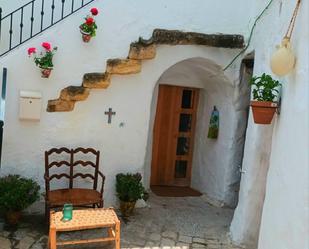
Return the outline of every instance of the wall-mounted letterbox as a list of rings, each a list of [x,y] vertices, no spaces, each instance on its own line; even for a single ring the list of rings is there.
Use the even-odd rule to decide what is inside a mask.
[[[23,120],[40,120],[42,104],[42,95],[40,92],[32,91],[20,91],[20,98],[19,103],[20,101],[19,110],[19,118]]]

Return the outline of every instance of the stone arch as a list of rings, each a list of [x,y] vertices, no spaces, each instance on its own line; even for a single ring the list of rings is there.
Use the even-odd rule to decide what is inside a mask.
[[[240,180],[239,167],[242,162],[242,155],[247,119],[250,91],[248,86],[243,86],[230,80],[224,73],[221,67],[210,59],[199,57],[194,57],[179,62],[173,65],[163,72],[156,84],[153,94],[150,124],[148,138],[148,143],[146,159],[145,178],[150,179],[151,166],[152,140],[152,135],[157,102],[158,86],[162,84],[191,87],[195,87],[200,89],[200,97],[197,118],[193,160],[191,186],[201,192],[220,205],[236,206],[238,198],[237,188]],[[220,129],[218,139],[208,139],[207,137],[210,115],[214,105],[220,110]]]

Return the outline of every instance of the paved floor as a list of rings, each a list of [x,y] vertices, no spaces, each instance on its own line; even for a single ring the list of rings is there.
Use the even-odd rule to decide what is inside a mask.
[[[148,202],[149,207],[137,209],[132,217],[127,221],[122,220],[121,229],[121,247],[124,248],[170,249],[168,248],[187,249],[201,248],[212,249],[238,249],[229,242],[227,234],[229,225],[233,214],[233,210],[217,208],[209,205],[200,197],[173,198],[163,197],[159,197],[151,195]],[[43,217],[25,217],[23,221],[16,230],[7,228],[0,232],[0,249],[45,249],[47,241],[47,228],[45,227]],[[61,234],[61,239],[83,238],[94,237],[105,231],[96,230],[82,232]],[[96,248],[113,248],[111,244],[102,245],[93,245],[84,246],[68,246],[59,248],[77,249]]]

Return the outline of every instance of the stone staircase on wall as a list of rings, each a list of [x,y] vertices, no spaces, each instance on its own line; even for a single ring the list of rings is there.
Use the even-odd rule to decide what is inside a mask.
[[[149,60],[155,58],[156,54],[156,47],[159,45],[201,45],[215,47],[236,49],[240,49],[244,47],[244,38],[242,35],[220,34],[206,34],[191,32],[185,32],[174,30],[155,29],[150,39],[146,40],[140,38],[139,41],[135,42],[130,45],[129,56],[125,59],[111,59],[107,60],[106,71],[104,72],[87,73],[83,76],[82,85],[80,86],[69,86],[61,90],[59,98],[48,101],[47,112],[64,112],[73,111],[76,101],[83,101],[88,98],[91,89],[105,89],[110,85],[111,81],[112,75],[122,75],[135,74],[141,72],[142,66],[142,60]]]

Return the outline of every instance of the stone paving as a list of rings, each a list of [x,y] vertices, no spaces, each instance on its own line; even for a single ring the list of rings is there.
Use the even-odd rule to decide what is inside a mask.
[[[128,220],[122,220],[121,229],[121,248],[143,249],[167,249],[171,248],[180,249],[193,249],[197,248],[214,249],[239,249],[230,243],[227,235],[230,222],[234,211],[230,209],[224,209],[211,206],[201,197],[172,198],[162,197],[151,195],[148,203],[148,207],[137,209],[132,217]],[[24,218],[18,228],[6,228],[0,232],[0,249],[43,249],[47,248],[47,228],[44,223],[44,218],[41,216],[29,216]],[[60,234],[60,239],[83,239],[96,237],[106,231],[98,230],[89,230],[87,231]],[[64,248],[73,249],[84,249],[88,248],[97,249],[101,248],[108,249],[113,248],[113,244],[93,244],[91,245],[81,245],[57,247],[60,249]]]

